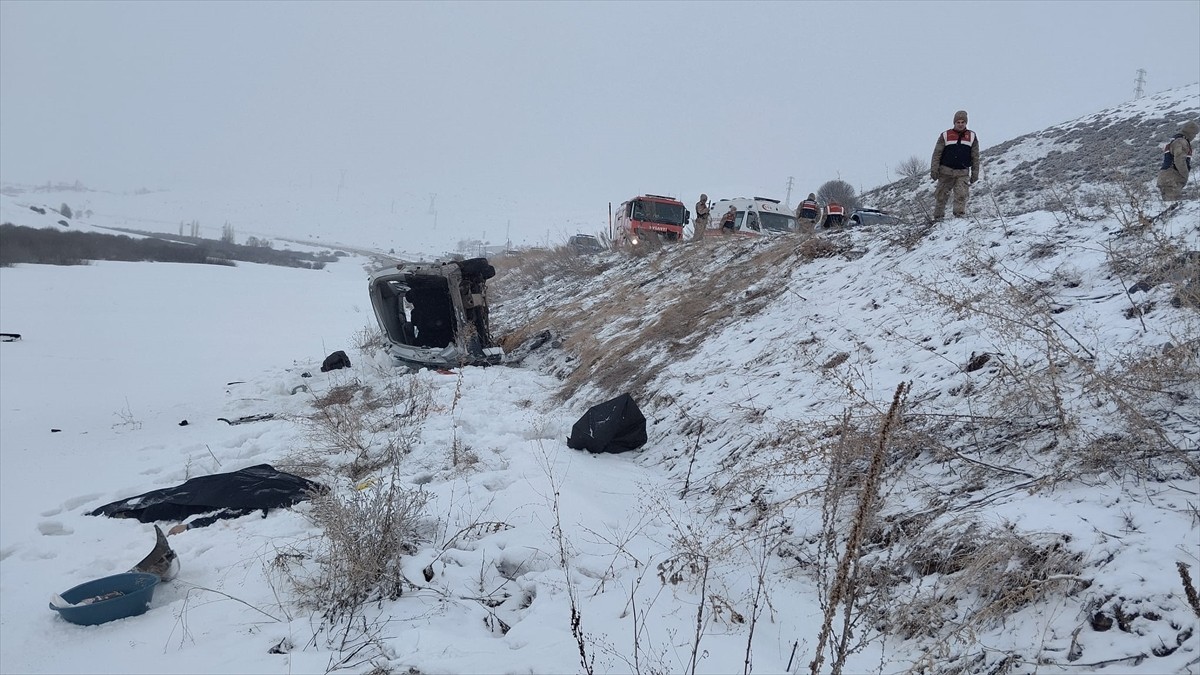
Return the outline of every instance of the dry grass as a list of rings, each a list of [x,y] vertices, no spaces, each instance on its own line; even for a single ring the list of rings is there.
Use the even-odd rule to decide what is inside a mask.
[[[1008,617],[1054,593],[1072,594],[1087,587],[1090,582],[1079,576],[1083,568],[1081,554],[1070,550],[1064,535],[1049,533],[1022,533],[1010,524],[993,530],[966,516],[913,532],[890,559],[873,561],[875,578],[892,578],[893,600],[875,607],[876,621],[901,639],[930,638],[968,644],[976,633],[1001,626]]]
[[[376,325],[366,325],[355,334],[353,341],[356,348],[360,354],[367,355],[386,350],[388,346],[388,342],[382,330]]]
[[[323,394],[314,397],[312,414],[298,420],[307,430],[310,444],[284,460],[283,464],[294,467],[307,467],[307,474],[318,470],[335,471],[356,482],[368,474],[395,463],[409,452],[419,424],[428,415],[432,402],[428,387],[415,377],[396,377],[381,389],[376,389],[355,380],[335,386]]]
[[[313,500],[312,519],[322,531],[322,543],[316,558],[317,566],[312,574],[294,579],[303,605],[319,611],[328,622],[336,623],[354,614],[363,603],[381,600],[394,600],[402,595],[408,583],[404,576],[401,563],[404,556],[414,553],[421,540],[419,533],[429,495],[419,490],[407,489],[401,485],[398,474],[394,473],[389,478],[348,494],[330,494]]]
[[[489,292],[499,299],[516,295],[526,289],[536,287],[548,279],[590,278],[601,273],[612,265],[614,259],[610,254],[594,255],[580,255],[565,246],[546,249],[525,250],[511,256],[498,256],[488,260],[497,270],[496,281],[489,282]]]
[[[556,374],[564,381],[559,397],[567,400],[585,385],[607,392],[626,391],[644,397],[661,364],[685,357],[700,347],[708,334],[740,316],[751,315],[786,292],[786,283],[772,283],[768,275],[779,274],[783,282],[794,266],[807,260],[792,237],[769,242],[717,237],[700,242],[660,246],[641,246],[607,255],[604,263],[583,273],[594,274],[606,269],[613,280],[603,297],[563,298],[563,294],[547,290],[562,284],[571,284],[579,271],[566,268],[547,253],[524,261],[495,284],[506,295],[533,292],[545,297],[544,308],[500,339],[507,353],[531,337],[547,331],[562,338],[561,349],[575,357]],[[713,254],[729,255],[729,262],[720,266],[713,264]],[[622,266],[636,267],[638,274],[620,275]],[[643,307],[660,307],[658,312],[643,312]],[[845,248],[832,245],[831,252]]]

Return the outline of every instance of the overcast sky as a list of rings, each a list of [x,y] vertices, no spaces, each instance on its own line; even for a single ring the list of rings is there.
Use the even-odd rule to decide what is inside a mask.
[[[965,108],[985,147],[1132,99],[1139,69],[1145,69],[1146,94],[1200,81],[1200,2],[534,2],[30,2],[3,0],[0,4],[0,181],[23,183],[78,180],[100,189],[249,186],[334,188],[338,183],[409,199],[476,199],[516,210],[545,202],[599,209],[642,192],[679,195],[690,207],[702,190],[715,197],[757,194],[784,199],[793,176],[792,205],[827,179],[841,178],[863,191],[891,180],[897,163],[914,154],[927,162],[937,134],[950,126],[953,111]]]

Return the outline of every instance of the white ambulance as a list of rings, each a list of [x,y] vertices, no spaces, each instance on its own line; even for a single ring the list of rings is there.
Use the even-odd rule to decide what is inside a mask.
[[[733,233],[746,236],[774,235],[797,232],[797,223],[793,210],[783,205],[779,200],[762,197],[745,198],[740,197],[717,200],[711,207],[710,220],[706,234],[715,235],[722,234],[721,227],[722,220],[732,205],[735,212]]]

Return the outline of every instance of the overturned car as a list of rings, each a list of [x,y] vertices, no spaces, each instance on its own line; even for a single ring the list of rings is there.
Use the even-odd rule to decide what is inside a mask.
[[[377,320],[389,344],[389,352],[397,363],[413,367],[450,368],[468,365],[488,365],[501,363],[503,350],[492,343],[489,329],[486,282],[495,275],[495,269],[484,257],[467,260],[426,263],[403,263],[374,272],[369,278],[369,294]]]

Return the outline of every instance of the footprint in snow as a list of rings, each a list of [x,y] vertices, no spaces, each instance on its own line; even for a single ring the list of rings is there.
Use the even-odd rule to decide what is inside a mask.
[[[38,531],[43,535],[48,536],[62,536],[74,534],[74,530],[57,521],[42,521],[37,526]]]
[[[63,507],[65,510],[72,511],[83,505],[96,500],[104,496],[102,493],[90,493],[92,494],[83,495],[69,499],[63,503]]]

